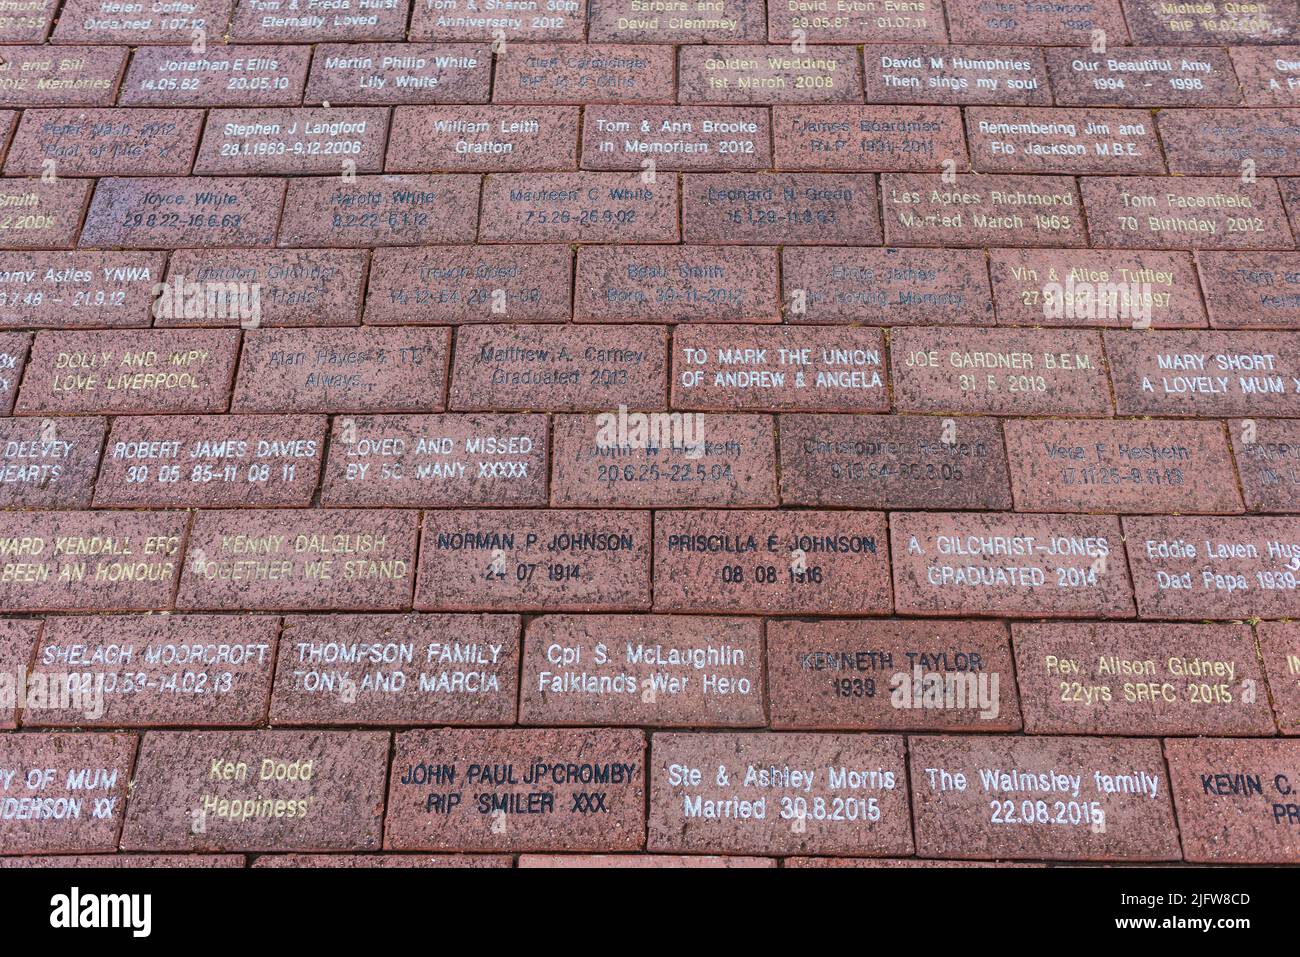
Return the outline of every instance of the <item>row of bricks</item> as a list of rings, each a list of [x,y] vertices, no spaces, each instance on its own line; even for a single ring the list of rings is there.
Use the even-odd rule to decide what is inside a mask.
[[[1192,177],[1087,177],[960,174],[879,174],[853,173],[684,173],[616,173],[573,172],[504,174],[396,174],[290,178],[251,177],[0,179],[0,205],[19,211],[0,220],[0,249],[246,247],[364,247],[453,243],[685,243],[744,245],[888,245],[958,247],[1084,247],[1154,249],[1296,249],[1289,215],[1300,221],[1300,179]]]
[[[9,80],[0,85],[0,107],[210,106],[381,105],[422,103],[591,104],[781,104],[850,103],[961,105],[1169,107],[1295,106],[1300,98],[1300,77],[1292,47],[1220,47],[1221,37],[1204,46],[1118,46],[1101,53],[1084,46],[1060,47],[889,43],[881,46],[814,45],[661,46],[628,44],[509,43],[497,54],[486,44],[373,43],[321,44],[314,55],[308,46],[242,47],[140,47],[130,58],[127,46],[5,47]]]
[[[614,415],[470,414],[335,417],[302,415],[117,417],[111,425],[99,418],[0,418],[0,508],[15,509],[370,507],[726,508],[788,506],[883,509],[1014,509],[1021,512],[1212,514],[1295,511],[1300,478],[1300,421],[1252,420],[1224,424],[1217,421],[1151,420],[1089,421],[801,414],[701,414],[673,436],[674,420],[645,442],[619,441]]]
[[[1300,110],[1148,110],[983,108],[959,107],[779,107],[659,107],[619,106],[537,108],[510,106],[428,106],[280,109],[28,109],[20,115],[0,111],[0,155],[4,155],[5,127],[17,125],[3,169],[8,177],[51,173],[61,177],[210,175],[329,174],[347,167],[357,173],[485,173],[590,170],[736,171],[783,170],[912,172],[973,169],[979,173],[1239,175],[1247,158],[1257,175],[1300,175]]]
[[[1220,738],[1163,739],[768,733],[653,733],[636,730],[439,729],[397,732],[210,731],[4,735],[0,737],[0,843],[6,854],[111,851],[300,851],[633,852],[993,859],[1293,863],[1300,859],[1300,808],[1294,797],[1300,741]]]
[[[0,334],[0,411],[18,416],[238,413],[432,413],[445,411],[648,412],[671,405],[679,411],[897,413],[1086,417],[1128,416],[1294,418],[1300,410],[1300,331],[1113,330],[903,326],[889,330],[845,325],[682,325],[670,330],[656,325],[491,325],[458,326],[454,338],[449,327],[354,327],[275,329],[49,331]],[[695,419],[664,421],[659,424],[690,429]],[[588,418],[592,432],[606,420]],[[729,428],[715,416],[710,425]]]
[[[8,512],[0,547],[0,612],[194,610],[655,611],[759,614],[1024,616],[1170,619],[1287,619],[1300,616],[1300,517],[1127,516],[990,512],[932,512],[725,510],[427,510],[311,510]]]
[[[566,245],[383,248],[375,250],[182,250],[171,252],[40,251],[0,253],[0,329],[76,329],[187,326],[354,326],[363,321],[371,325],[506,323],[747,323],[990,326],[1300,329],[1300,253],[993,249],[985,250],[862,247],[582,246],[575,251]],[[576,343],[574,330],[519,329],[521,337],[540,346]],[[461,350],[481,347],[489,333],[462,330]],[[602,331],[588,328],[581,335],[602,342]],[[714,334],[679,331],[678,336],[712,338]],[[661,337],[645,332],[654,352]]]
[[[0,620],[0,668],[16,689],[0,713],[0,727],[170,727],[498,725],[909,731],[1146,736],[1181,735],[1263,736],[1300,734],[1300,624],[1028,623],[999,621],[898,619],[800,620],[643,615],[546,615],[527,620],[521,646],[519,615],[360,614],[296,616],[131,615]]]
[[[1295,0],[1262,0],[1243,9],[1185,11],[1154,0],[1087,0],[1068,9],[1002,7],[984,0],[918,0],[881,10],[871,4],[839,3],[835,7],[784,0],[718,0],[704,8],[656,7],[627,0],[553,0],[541,7],[481,11],[471,0],[378,0],[363,4],[338,0],[305,17],[296,5],[278,0],[195,0],[160,13],[107,0],[37,0],[0,18],[0,42],[107,43],[189,43],[195,33],[249,42],[305,42],[343,39],[358,40],[482,40],[631,41],[653,43],[745,43],[807,39],[871,44],[902,40],[1091,44],[1101,35],[1112,43],[1136,42],[1190,44],[1228,40],[1262,43],[1298,42]]]

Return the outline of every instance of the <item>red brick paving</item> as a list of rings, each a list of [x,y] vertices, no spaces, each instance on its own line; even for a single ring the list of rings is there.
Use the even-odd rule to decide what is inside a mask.
[[[201,0],[165,16],[98,0],[44,0],[0,15],[0,798],[0,866],[716,867],[1082,862],[1300,863],[1300,320],[1300,10],[1294,0],[1186,11],[1152,0],[1083,0],[1067,15],[1038,4],[921,0],[888,17],[853,3],[561,1],[530,12],[391,0],[304,16],[281,0]]]

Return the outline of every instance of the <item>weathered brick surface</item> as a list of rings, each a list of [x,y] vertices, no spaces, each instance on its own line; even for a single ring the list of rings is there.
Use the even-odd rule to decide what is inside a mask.
[[[1297,863],[1300,682],[1300,15],[1296,0],[510,0],[14,0],[0,7],[0,338],[0,867],[931,867],[1104,862]]]

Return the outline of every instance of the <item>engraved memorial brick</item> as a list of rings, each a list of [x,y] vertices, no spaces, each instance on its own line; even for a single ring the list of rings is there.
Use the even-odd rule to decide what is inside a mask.
[[[1186,252],[1149,251],[989,249],[989,269],[999,325],[1019,326],[1189,328],[1206,326],[1207,321],[1190,255]]]
[[[1166,739],[1165,750],[1186,860],[1217,864],[1293,864],[1300,860],[1300,843],[1295,828],[1300,815],[1293,784],[1300,766],[1300,741],[1288,740],[1197,739]]]
[[[702,325],[677,327],[673,341],[673,407],[683,409],[777,411],[874,412],[888,410],[883,336],[880,330],[848,327]]]
[[[655,610],[681,612],[867,614],[892,611],[884,514],[876,512],[660,511],[655,515]]]
[[[579,248],[574,310],[578,322],[780,322],[776,249],[709,246],[583,246]]]
[[[645,827],[645,737],[640,730],[593,729],[585,730],[513,729],[470,731],[443,729],[400,732],[396,737],[389,787],[385,837],[386,850],[529,851],[635,851],[643,847]]]
[[[195,164],[195,173],[221,175],[266,174],[300,174],[342,172],[348,162],[353,172],[379,172],[382,167],[389,112],[382,108],[281,109],[210,110]]]
[[[983,251],[973,250],[901,248],[785,247],[781,252],[785,323],[858,322],[874,325],[965,325],[992,322],[993,308]]]
[[[285,191],[285,181],[267,178],[194,177],[190,178],[103,178],[98,180],[79,243],[80,247],[123,247],[161,249],[193,247],[270,246],[274,241]]]
[[[1072,177],[957,174],[951,185],[940,175],[887,173],[880,178],[885,241],[890,244],[972,247],[1002,245],[1045,246],[1085,246],[1087,241],[1079,196]]]
[[[37,328],[116,328],[150,326],[155,284],[163,279],[163,253],[66,251],[0,253],[0,327]]]
[[[868,102],[922,104],[1047,106],[1053,101],[1042,50],[1026,47],[1003,46],[931,45],[864,48],[864,85]]]
[[[773,621],[767,625],[769,690],[774,729],[1019,731],[1021,722],[1006,626],[1002,623],[974,621],[831,620],[827,621]]]
[[[1025,515],[1006,513],[893,512],[890,517],[896,607],[899,613],[953,615],[1063,617],[1086,615],[1108,618],[1130,617],[1133,613],[1133,589],[1123,559],[1119,519],[1111,516],[1054,515]]]
[[[415,507],[514,506],[546,505],[547,494],[548,420],[542,415],[456,414],[448,415],[336,416],[321,491],[322,506],[367,507]]]
[[[162,610],[170,607],[181,558],[180,551],[189,516],[180,512],[133,512],[129,513],[60,511],[52,512],[12,512],[5,515],[5,532],[0,538],[0,612]]]
[[[529,622],[524,639],[523,678],[520,706],[522,723],[549,725],[651,725],[659,727],[762,727],[765,723],[762,636],[758,620],[738,618],[636,615],[544,615]]]
[[[33,672],[79,683],[100,699],[90,714],[68,710],[28,712],[24,719],[24,726],[143,727],[189,725],[212,726],[254,725],[265,721],[280,620],[272,616],[240,616],[237,629],[229,617],[195,615],[133,615],[108,618],[64,617],[47,621],[33,665]]]
[[[81,733],[77,734],[7,734],[0,738],[0,841],[8,854],[26,854],[115,851],[127,802],[127,791],[137,740],[133,734]]]
[[[677,177],[659,177],[652,183],[644,183],[636,173],[541,173],[537,174],[489,174],[484,180],[479,238],[482,242],[556,243],[561,242],[676,242],[679,238]]]
[[[6,176],[41,175],[48,167],[61,177],[95,176],[121,174],[144,176],[186,175],[190,170],[202,125],[202,114],[195,110],[58,109],[60,110],[26,110],[7,153],[5,172]]]
[[[1180,859],[1180,848],[1159,741],[1082,738],[985,737],[911,737],[908,742],[917,850],[919,856],[945,858],[1116,861],[1166,861]]]
[[[424,172],[432,170],[452,172],[504,172],[570,170],[577,168],[579,117],[577,107],[488,106],[402,106],[394,111],[386,164],[388,172]]]
[[[753,853],[827,853],[884,856],[909,855],[913,850],[903,743],[900,736],[834,734],[656,733],[651,737],[648,847],[651,851]]]
[[[755,104],[863,103],[862,74],[858,51],[852,46],[808,46],[796,53],[787,44],[766,46],[685,46],[680,48],[678,78],[679,99],[681,103]]]
[[[0,420],[0,508],[86,508],[90,506],[91,493],[106,428],[105,419],[83,417],[67,418],[5,417]]]
[[[384,786],[390,736],[383,732],[261,731],[152,731],[143,735],[121,845],[124,850],[215,851],[359,851],[380,848]]]
[[[1234,106],[1240,103],[1242,95],[1226,51],[1219,49],[1166,46],[1144,47],[1118,48],[1106,53],[1094,53],[1086,48],[1050,48],[1043,50],[1057,106],[1174,107]]]
[[[1137,513],[1229,513],[1243,511],[1231,457],[1220,422],[1186,422],[1177,420],[1123,421],[1015,420],[1005,422],[1007,455],[1011,466],[1011,485],[1017,510]]]
[[[1140,617],[1182,620],[1260,618],[1291,618],[1300,614],[1300,574],[1295,569],[1300,551],[1300,520],[1293,517],[1153,517],[1124,517],[1124,532]]]
[[[246,328],[292,326],[354,326],[360,322],[362,289],[366,275],[368,255],[364,250],[178,250],[169,257],[167,279],[173,289],[183,282],[182,298],[187,308],[169,309],[155,315],[155,326],[238,325]],[[190,292],[196,293],[206,309],[190,310]]]
[[[271,724],[283,726],[306,724],[386,725],[427,723],[464,725],[507,724],[515,720],[521,620],[515,615],[315,615],[287,617],[277,661],[275,685],[271,700]]]
[[[779,421],[781,499],[784,504],[842,508],[950,508],[1007,509],[1012,503],[1001,430],[994,419],[965,418],[948,420],[926,416],[781,415]]]
[[[906,412],[951,412],[998,415],[1054,414],[1068,416],[1109,415],[1112,409],[1099,333],[1094,331],[937,328],[918,327],[893,330],[890,343],[890,361],[895,410]]]
[[[551,503],[556,506],[641,508],[682,506],[709,507],[775,506],[777,502],[775,428],[771,415],[648,413],[621,411],[612,413],[555,416]]]
[[[449,407],[458,411],[485,410],[611,411],[620,407],[660,410],[666,406],[668,366],[667,357],[668,331],[647,325],[609,326],[541,326],[492,324],[458,328],[454,364],[452,371]]]
[[[238,330],[114,330],[108,331],[42,332],[36,335],[17,411],[23,415],[56,413],[173,414],[225,411],[238,348]]]
[[[1253,512],[1289,512],[1295,510],[1295,504],[1300,495],[1300,422],[1283,419],[1235,419],[1227,423],[1247,510]]]
[[[1150,333],[1109,331],[1102,333],[1119,415],[1224,416],[1292,416],[1300,406],[1300,345],[1287,336],[1259,332],[1173,331]]]
[[[389,328],[258,330],[247,332],[232,401],[232,412],[361,412],[440,411],[445,405],[449,332],[446,328],[395,327]]]
[[[176,602],[178,608],[201,610],[395,610],[409,607],[416,546],[417,514],[392,510],[313,509],[309,510],[201,511],[195,517],[188,543]]]
[[[528,104],[647,103],[674,103],[674,48],[664,46],[620,44],[515,43],[506,55],[497,57],[492,102]]]
[[[321,466],[326,428],[324,417],[276,415],[264,416],[222,415],[218,416],[136,416],[116,418],[107,442],[95,488],[95,507],[171,507],[238,508],[311,506]]]
[[[809,244],[867,245],[880,243],[881,231],[874,178],[866,174],[785,173],[687,174],[682,177],[682,236],[686,243],[798,245]]]
[[[1273,718],[1263,691],[1263,679],[1249,626],[1228,624],[1014,623],[1012,629],[1027,734],[1183,735],[1188,734],[1271,735],[1274,731]]]
[[[479,177],[470,175],[388,175],[355,177],[350,183],[336,177],[289,179],[279,237],[279,246],[365,247],[415,245],[473,241],[478,223]]]
[[[1131,110],[972,108],[966,110],[972,165],[983,173],[1061,173],[1068,174],[1163,173],[1165,168],[1155,124],[1149,111]],[[1163,136],[1163,111],[1160,115]]]
[[[767,110],[759,108],[719,107],[642,107],[617,105],[587,107],[584,114],[582,167],[595,170],[645,169],[649,163],[657,170],[754,170],[772,167],[771,139]]]
[[[648,609],[650,602],[651,516],[645,511],[549,510],[502,510],[431,511],[425,512],[415,603],[415,608],[444,611],[504,610],[519,611],[611,611]]]
[[[123,106],[247,107],[293,106],[302,102],[311,51],[307,46],[211,45],[198,54],[188,46],[157,46],[137,47],[124,77],[118,102]]]
[[[483,45],[442,45],[407,43],[377,43],[373,44],[322,44],[317,46],[305,91],[305,101],[310,104],[326,101],[333,105],[344,104],[370,105],[454,102],[461,103],[482,103],[488,100],[491,78],[491,50]],[[424,1],[416,0],[417,7]]]
[[[559,245],[490,246],[486,247],[444,246],[380,249],[372,255],[364,319],[367,325],[565,322],[571,316],[572,254],[568,247]]]
[[[60,46],[56,49],[42,46],[6,46],[0,69],[0,107],[46,107],[69,106],[106,107],[113,104],[128,56],[127,47]]]
[[[777,165],[783,169],[924,171],[940,169],[950,161],[962,170],[968,165],[959,109],[948,107],[790,107],[778,106],[773,108],[773,127]]]

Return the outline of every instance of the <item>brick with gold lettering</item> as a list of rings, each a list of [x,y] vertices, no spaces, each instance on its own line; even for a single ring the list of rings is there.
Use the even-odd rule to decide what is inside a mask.
[[[1260,622],[1256,627],[1259,652],[1268,681],[1268,686],[1279,730],[1285,735],[1300,735],[1300,622]]]
[[[381,846],[384,786],[390,742],[387,732],[259,731],[150,731],[143,736],[121,843],[123,850],[203,851],[371,851]]]
[[[0,611],[104,611],[163,610],[172,607],[172,595],[180,568],[182,540],[189,520],[184,512],[56,512],[7,512],[4,531],[0,538]]]
[[[1101,335],[1091,330],[916,328],[894,329],[890,343],[890,362],[895,410],[907,412],[1019,415],[1046,414],[1073,416],[1112,414]]]
[[[1273,735],[1275,728],[1250,627],[1242,624],[1205,624],[1055,623],[1012,623],[1012,631],[1027,734],[1098,734],[1134,736],[1223,734],[1228,735]]]
[[[226,409],[238,348],[239,330],[115,330],[111,331],[37,332],[17,409],[18,414],[69,413],[179,413],[218,412]]]
[[[497,56],[493,92],[493,103],[541,104],[634,103],[674,103],[674,47],[605,43],[579,44],[555,43],[519,43],[511,46],[509,55]]]
[[[1156,0],[1122,0],[1124,11],[1134,42],[1213,46],[1296,43],[1300,38],[1300,24],[1295,0],[1253,0],[1249,3],[1211,2],[1188,5],[1172,4]]]
[[[394,610],[408,608],[415,567],[417,513],[388,510],[315,509],[311,510],[199,511],[189,539],[177,597],[177,608],[210,610]]]
[[[874,245],[882,241],[874,178],[869,174],[799,173],[776,173],[684,174],[682,189],[682,234],[685,242],[749,245]]]
[[[851,46],[808,46],[796,53],[786,44],[766,46],[685,46],[680,49],[678,68],[679,99],[683,104],[863,103],[862,74],[857,50]]]

